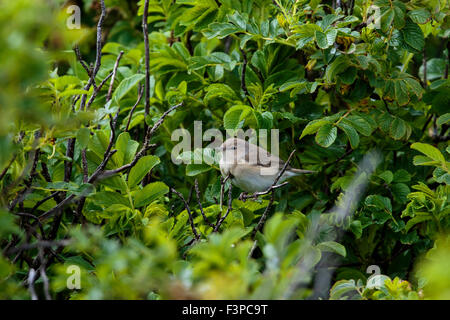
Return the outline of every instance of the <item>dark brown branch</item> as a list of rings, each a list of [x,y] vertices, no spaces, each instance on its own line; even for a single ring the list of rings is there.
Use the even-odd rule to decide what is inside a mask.
[[[146,138],[142,147],[130,163],[116,169],[109,170],[105,170],[107,164],[112,155],[117,151],[115,150],[111,150],[115,135],[115,128],[119,111],[115,115],[114,119],[110,119],[110,126],[112,130],[109,144],[104,154],[104,159],[88,180],[88,183],[93,183],[99,179],[103,179],[126,170],[133,167],[148,149],[152,146],[149,142],[153,134],[159,127],[170,112],[181,106],[184,103],[181,103],[172,107],[167,110],[155,124],[153,127],[148,129],[147,132]],[[71,194],[59,203],[58,205],[39,216],[39,220],[42,221],[52,216],[61,208],[72,201],[76,197],[75,194]]]
[[[191,211],[189,206],[182,194],[177,191],[173,188],[171,188],[171,191],[175,194],[183,201],[184,205],[189,217],[189,221],[191,226],[191,228],[194,234],[194,236],[196,240],[200,238],[200,235],[198,234],[196,229],[194,223]]]
[[[100,84],[98,87],[94,88],[93,92],[89,100],[84,109],[89,109],[89,108],[94,101],[100,91],[106,82],[112,77],[113,73],[112,71]]]
[[[88,183],[93,183],[97,178],[104,170],[109,160],[112,156],[117,150],[112,150],[112,147],[114,143],[115,137],[115,130],[118,117],[120,109],[119,109],[114,117],[114,119],[110,114],[110,124],[111,134],[109,143],[105,151],[104,156],[104,157],[101,163],[96,169],[89,179],[88,178]]]
[[[250,99],[250,95],[247,88],[245,79],[246,75],[247,63],[248,65],[247,57],[243,49],[240,48],[240,50],[243,56],[243,62],[241,78],[241,87],[245,94],[247,98],[249,104],[253,109],[254,107]]]
[[[144,10],[142,22],[143,34],[144,38],[145,54],[145,85],[144,83],[145,89],[145,119],[148,115],[150,110],[150,74],[149,49],[148,26],[148,16],[149,0],[145,0],[144,5]]]
[[[3,179],[10,167],[15,160],[17,156],[16,154],[15,154],[7,165],[4,169],[0,174],[0,182]]]
[[[86,154],[87,150],[85,147],[81,152],[82,160],[83,178],[83,182],[86,183],[88,182],[88,167]]]
[[[117,58],[114,66],[112,75],[111,79],[110,84],[106,98],[106,102],[110,101],[112,93],[113,86],[115,79],[119,63],[124,53],[124,51],[120,51],[120,52]]]
[[[81,55],[81,53],[79,49],[78,45],[75,45],[73,49],[75,53],[78,60],[87,73],[89,78],[90,76],[91,78],[92,71],[87,65],[85,61],[83,59]]]
[[[153,127],[149,127],[146,134],[143,145],[139,151],[136,154],[133,160],[129,163],[118,168],[110,170],[106,170],[101,176],[100,178],[103,179],[132,168],[137,162],[145,153],[149,148],[153,146],[150,143],[151,138],[156,130],[157,130],[169,113],[183,105],[183,102],[168,109],[154,125]]]
[[[91,73],[90,77],[88,82],[84,88],[84,90],[89,90],[92,85],[94,85],[94,92],[96,92],[95,78],[99,70],[101,65],[102,49],[102,28],[103,24],[106,14],[106,9],[105,5],[104,0],[100,0],[101,14],[97,26],[96,52],[95,66]],[[83,94],[81,99],[80,106],[80,110],[84,110],[87,97],[87,95]]]
[[[12,254],[21,251],[34,249],[39,248],[49,248],[57,246],[58,247],[63,246],[67,246],[72,241],[65,239],[63,240],[52,241],[44,240],[40,240],[36,242],[32,243],[27,243],[22,245],[18,247],[13,248],[8,251],[7,254]]]
[[[136,102],[132,108],[130,112],[129,116],[125,130],[126,131],[130,130],[129,129],[130,124],[132,119],[132,117],[136,108],[140,102],[142,98],[143,93],[143,89],[145,89],[140,85],[139,84],[138,93],[138,97]]]
[[[199,209],[204,220],[206,224],[213,228],[214,228],[214,224],[210,222],[209,221],[206,216],[203,209],[200,198],[200,193],[198,185],[198,181],[196,178],[194,183],[196,194],[198,205],[199,205]]]
[[[71,138],[68,140],[66,152],[66,157],[70,158],[72,160],[65,160],[64,163],[64,180],[65,182],[69,182],[71,177],[73,164],[74,151],[75,147],[75,138]]]
[[[218,220],[214,228],[214,232],[217,232],[220,227],[231,211],[232,209],[232,184],[230,184],[228,192],[228,205],[226,213]],[[222,208],[221,209],[222,211]]]
[[[53,193],[37,202],[33,207],[31,210],[31,212],[32,212],[36,211],[39,207],[47,201],[53,198],[55,198],[59,195],[60,191],[57,191]]]

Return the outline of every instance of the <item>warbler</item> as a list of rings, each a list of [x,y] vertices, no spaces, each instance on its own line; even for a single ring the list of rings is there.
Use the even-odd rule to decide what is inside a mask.
[[[268,190],[273,184],[277,176],[286,163],[278,157],[270,153],[266,150],[245,140],[237,138],[229,138],[217,149],[221,154],[221,158],[219,162],[220,170],[223,177],[229,176],[233,184],[245,192],[260,192]],[[285,171],[278,181],[278,184],[282,183],[292,177],[308,173],[314,173],[314,171],[293,168],[289,164]]]

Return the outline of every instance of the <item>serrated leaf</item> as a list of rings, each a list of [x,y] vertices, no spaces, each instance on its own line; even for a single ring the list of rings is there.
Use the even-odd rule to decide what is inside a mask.
[[[251,114],[253,110],[252,108],[246,105],[236,105],[227,110],[227,111],[224,116],[223,120],[224,124],[224,128],[227,129],[235,130],[243,127],[244,123],[249,114]]]
[[[437,124],[437,125],[441,126],[450,122],[450,113],[447,113],[443,115],[438,118],[436,122]]]
[[[396,140],[399,140],[405,136],[407,132],[406,124],[405,121],[397,117],[395,117],[390,126],[390,130],[389,132],[390,136]]]
[[[338,126],[339,128],[344,131],[344,132],[348,138],[351,146],[354,149],[358,147],[359,143],[359,136],[356,130],[349,124],[342,121],[338,124]]]
[[[169,192],[169,187],[162,182],[155,182],[147,185],[145,187],[134,194],[134,205],[138,208],[147,205]]]
[[[321,251],[332,252],[340,255],[344,257],[346,256],[346,251],[345,247],[341,244],[333,241],[325,241],[327,242],[322,242],[317,245],[317,248],[321,250]]]
[[[79,145],[81,149],[87,148],[89,142],[90,134],[90,129],[88,128],[80,128],[77,133],[77,135],[76,140]]]
[[[300,139],[307,135],[316,133],[319,129],[321,127],[325,125],[330,123],[330,121],[325,119],[317,119],[317,120],[310,121],[304,129],[300,137]]]
[[[428,144],[418,142],[411,145],[411,148],[420,152],[424,154],[428,157],[435,161],[442,162],[440,163],[445,163],[445,159],[441,152],[436,148],[435,147]]]
[[[319,129],[316,134],[315,139],[316,142],[323,147],[326,148],[332,145],[336,139],[337,135],[337,128],[331,124],[329,123],[328,123],[319,128]]]
[[[426,9],[425,8],[421,8],[419,9],[413,10],[408,12],[408,16],[412,19],[412,21],[419,24],[423,24],[427,23],[431,16],[430,12]]]
[[[356,130],[360,133],[365,136],[369,136],[372,134],[373,130],[372,126],[370,124],[367,120],[362,117],[358,115],[350,115],[352,116],[348,116],[345,120],[349,121]]]
[[[129,174],[128,177],[128,184],[130,188],[131,188],[137,185],[154,166],[160,163],[160,159],[158,157],[151,155],[147,155],[138,160],[138,161],[135,166],[131,169]]]
[[[207,164],[188,164],[186,167],[186,175],[189,176],[195,176],[202,173],[209,171],[213,168]]]
[[[420,27],[415,23],[409,20],[407,20],[404,29],[403,27],[400,31],[402,35],[404,40],[407,44],[413,48],[418,51],[422,50],[425,44],[424,36],[422,31]]]
[[[322,32],[317,30],[316,32],[315,30],[315,38],[318,45],[320,49],[325,49],[330,46],[329,45],[328,41],[327,36],[326,34]]]
[[[389,184],[393,181],[394,177],[393,173],[389,170],[387,170],[385,171],[379,175],[380,178],[384,180],[387,184]]]

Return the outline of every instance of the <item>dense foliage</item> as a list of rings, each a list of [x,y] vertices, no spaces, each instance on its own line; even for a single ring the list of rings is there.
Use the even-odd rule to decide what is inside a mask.
[[[0,248],[0,299],[224,299],[310,299],[450,299],[450,223],[449,68],[450,4],[445,0],[153,0],[147,1],[101,0],[68,1],[18,0],[0,2]],[[175,164],[170,156],[178,141],[171,140],[172,132],[180,127],[194,134],[194,121],[201,121],[203,129],[279,129],[280,157],[286,160],[294,148],[291,166],[318,171],[290,180],[288,184],[256,199],[239,200],[239,189],[221,181],[217,163]],[[345,218],[337,213],[356,182],[367,187],[355,204],[351,203]],[[178,159],[216,158],[206,141],[198,150],[183,153]],[[80,5],[82,29],[69,29],[67,6]],[[375,150],[380,156],[378,165],[358,175],[364,156]],[[79,269],[80,288],[75,280]]]

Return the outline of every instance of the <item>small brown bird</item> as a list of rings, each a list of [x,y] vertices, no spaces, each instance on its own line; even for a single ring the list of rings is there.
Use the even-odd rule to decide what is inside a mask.
[[[265,191],[271,187],[275,180],[278,174],[282,169],[285,163],[283,160],[264,149],[239,138],[229,138],[218,148],[222,156],[219,163],[221,173],[224,178],[230,175],[231,182],[245,192],[260,192]],[[289,165],[277,183],[282,183],[286,180],[292,177],[307,173],[313,173],[316,171],[305,170],[293,168]]]

